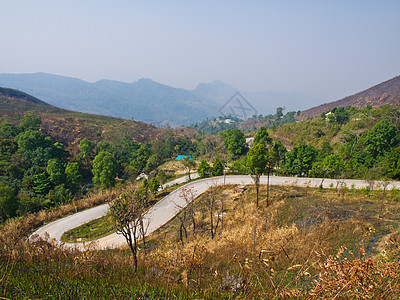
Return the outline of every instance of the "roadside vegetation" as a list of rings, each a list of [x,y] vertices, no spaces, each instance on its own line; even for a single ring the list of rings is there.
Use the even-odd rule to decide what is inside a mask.
[[[173,220],[148,238],[145,245],[138,243],[138,271],[134,273],[134,262],[127,246],[119,250],[94,251],[88,250],[81,252],[55,246],[52,241],[26,242],[26,235],[44,214],[35,214],[4,223],[0,232],[2,265],[0,287],[1,296],[7,298],[80,298],[84,297],[105,298],[133,297],[193,299],[235,299],[250,298],[285,299],[289,298],[328,299],[335,298],[358,299],[396,298],[400,296],[400,271],[398,263],[399,249],[400,191],[362,190],[341,189],[338,195],[337,189],[324,189],[289,187],[270,187],[270,205],[266,205],[266,185],[262,184],[259,193],[259,208],[255,204],[256,190],[252,185],[242,192],[236,190],[234,186],[212,187],[183,211]],[[186,233],[182,235],[180,229],[183,225]],[[185,195],[190,197],[190,191]]]

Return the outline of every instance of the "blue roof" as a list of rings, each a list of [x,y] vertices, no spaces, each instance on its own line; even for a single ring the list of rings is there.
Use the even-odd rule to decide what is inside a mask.
[[[175,160],[178,161],[183,159],[187,157],[187,155],[178,155]],[[192,159],[191,155],[190,158],[189,156],[190,160]]]

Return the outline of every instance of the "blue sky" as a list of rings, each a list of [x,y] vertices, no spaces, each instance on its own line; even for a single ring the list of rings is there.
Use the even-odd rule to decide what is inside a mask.
[[[103,78],[132,82],[144,77],[172,86],[192,89],[200,82],[208,82],[218,79],[243,90],[252,91],[297,91],[329,101],[336,100],[364,89],[400,74],[400,0],[300,1],[296,0],[258,1],[141,1],[116,0],[112,1],[88,1],[0,0],[0,73],[22,73],[45,72],[74,77],[92,82]]]

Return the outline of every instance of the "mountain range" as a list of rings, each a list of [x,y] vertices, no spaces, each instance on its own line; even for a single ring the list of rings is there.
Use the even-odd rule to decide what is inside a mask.
[[[132,83],[108,80],[102,80],[92,83],[74,78],[44,73],[34,73],[32,74],[0,74],[0,86],[20,90],[57,107],[82,112],[99,114],[128,119],[133,119],[159,125],[168,123],[174,126],[189,125],[197,121],[201,121],[211,117],[216,117],[220,115],[219,109],[238,91],[254,106],[257,114],[274,114],[277,107],[285,107],[287,111],[305,109],[319,104],[324,101],[296,92],[245,92],[220,81],[199,84],[195,89],[189,90],[167,86],[149,79],[141,79]]]

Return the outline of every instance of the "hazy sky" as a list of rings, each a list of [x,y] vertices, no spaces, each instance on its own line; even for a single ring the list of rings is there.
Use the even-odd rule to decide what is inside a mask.
[[[144,77],[172,86],[192,89],[200,82],[208,82],[218,79],[243,90],[252,91],[299,91],[326,100],[332,101],[362,90],[400,74],[400,0],[334,0],[302,1],[298,0],[254,1],[188,1],[76,0],[25,0],[0,0],[0,73],[22,73],[45,72],[75,77],[92,82],[103,78],[132,82]]]

